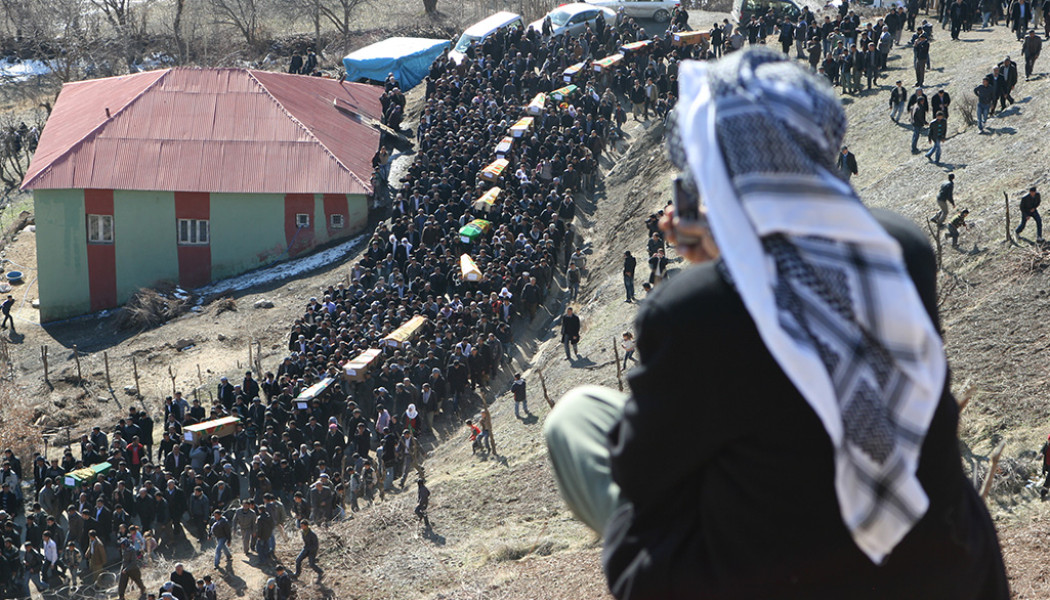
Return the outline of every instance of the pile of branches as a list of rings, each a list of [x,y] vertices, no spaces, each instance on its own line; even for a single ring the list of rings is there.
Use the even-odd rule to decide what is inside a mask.
[[[140,289],[125,305],[120,311],[117,321],[119,329],[144,331],[158,326],[183,314],[191,308],[191,299],[185,295],[177,295],[173,289],[167,292],[156,289]]]

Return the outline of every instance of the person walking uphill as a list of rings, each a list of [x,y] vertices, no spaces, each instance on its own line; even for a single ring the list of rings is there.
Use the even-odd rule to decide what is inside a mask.
[[[996,98],[995,94],[995,90],[989,77],[985,77],[982,81],[981,84],[974,88],[973,92],[977,98],[977,106],[976,110],[977,122],[980,134],[984,132],[984,126],[988,118],[992,106]]]
[[[566,358],[571,361],[572,357],[570,353],[570,344],[578,359],[580,358],[578,350],[578,343],[580,339],[581,323],[579,316],[574,314],[573,309],[569,306],[561,319],[561,340],[564,345]]]
[[[16,333],[15,328],[14,320],[11,314],[15,301],[12,295],[8,295],[2,304],[0,304],[0,312],[3,316],[3,320],[0,323],[0,329],[6,329],[8,323],[10,323],[12,335]]]
[[[837,160],[837,166],[846,181],[850,180],[852,176],[858,173],[857,162],[854,154],[850,152],[847,146],[843,146]]]
[[[1037,242],[1041,243],[1043,242],[1041,218],[1038,209],[1041,203],[1041,195],[1037,192],[1037,188],[1033,186],[1029,190],[1020,200],[1021,221],[1020,225],[1016,228],[1015,232],[1019,237],[1030,218],[1035,221],[1037,233]]]
[[[948,181],[941,185],[936,200],[939,208],[939,212],[929,220],[942,227],[949,213],[949,203],[954,209],[954,182],[955,176],[953,172],[948,175]]]
[[[319,539],[315,532],[312,530],[308,521],[304,519],[300,523],[300,527],[303,543],[303,547],[296,559],[296,568],[293,577],[298,579],[302,571],[302,564],[304,560],[308,561],[310,568],[314,570],[317,574],[317,580],[320,581],[325,572],[317,565],[316,560],[319,549]]]
[[[749,49],[705,65],[683,64],[678,75],[682,99],[667,126],[671,161],[693,183],[706,206],[705,220],[679,223],[670,210],[661,223],[691,266],[654,291],[640,308],[636,324],[640,364],[629,373],[631,396],[592,385],[567,393],[549,414],[543,428],[559,489],[574,515],[604,536],[603,569],[613,596],[620,600],[768,599],[849,600],[924,599],[1005,600],[1011,596],[995,528],[984,504],[962,469],[957,432],[959,409],[948,385],[948,367],[938,327],[935,256],[924,234],[906,217],[868,209],[839,177],[828,177],[847,126],[840,100],[817,75],[770,49]],[[668,435],[668,415],[705,415],[688,423],[688,433]],[[775,185],[777,210],[748,210],[768,200]],[[673,456],[675,469],[652,469]],[[733,143],[746,131],[748,144]]]
[[[1025,62],[1025,80],[1029,81],[1034,68],[1035,61],[1037,60],[1041,52],[1042,40],[1037,34],[1035,30],[1030,30],[1024,40],[1022,46],[1022,52]]]
[[[928,132],[928,139],[932,144],[931,148],[925,153],[925,157],[929,159],[933,156],[933,162],[940,165],[941,151],[941,143],[947,136],[947,121],[944,111],[937,113],[934,121],[930,124]]]
[[[634,291],[634,278],[637,261],[631,254],[630,251],[624,251],[624,257],[623,272],[624,284],[626,295],[626,302],[630,303],[635,300]]]

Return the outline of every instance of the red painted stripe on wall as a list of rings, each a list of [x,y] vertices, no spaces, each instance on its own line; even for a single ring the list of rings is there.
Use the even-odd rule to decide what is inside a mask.
[[[286,243],[290,245],[288,256],[294,257],[314,247],[315,243],[315,232],[314,214],[315,200],[313,194],[285,194],[285,219]],[[308,225],[300,229],[297,225],[296,217],[301,214],[307,215]]]
[[[117,307],[117,279],[115,259],[115,244],[119,238],[120,224],[113,221],[113,243],[87,243],[87,258],[90,302],[92,312]],[[86,189],[84,193],[85,215],[113,215],[113,190]],[[82,234],[87,238],[88,233],[86,229]]]
[[[346,235],[348,224],[348,204],[346,195],[340,194],[325,194],[323,197],[327,231],[329,239],[338,236]],[[343,219],[343,228],[332,228],[332,215],[337,214],[342,215]]]
[[[209,243],[200,245],[178,245],[179,283],[183,288],[195,288],[206,284],[211,281],[211,264],[210,227],[209,228]],[[197,192],[175,192],[174,198],[176,219],[210,220],[210,194]]]

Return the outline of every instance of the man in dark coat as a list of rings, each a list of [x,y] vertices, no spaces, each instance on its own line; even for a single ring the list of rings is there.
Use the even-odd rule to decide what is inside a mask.
[[[1034,69],[1034,65],[1041,52],[1042,41],[1033,29],[1029,31],[1022,44],[1022,54],[1025,60],[1025,81],[1029,80]],[[1050,24],[1050,18],[1046,21]]]
[[[634,277],[637,260],[632,256],[630,251],[625,251],[624,255],[623,274],[626,297],[626,302],[634,302]]]
[[[591,385],[569,393],[557,403],[543,425],[555,474],[572,513],[604,536],[603,566],[612,594],[620,600],[727,598],[735,599],[882,600],[889,598],[951,598],[955,600],[1005,600],[1011,596],[993,522],[959,461],[958,406],[950,391],[949,376],[938,333],[936,259],[924,234],[904,217],[858,207],[855,193],[821,177],[819,165],[828,165],[846,127],[840,100],[810,74],[767,50],[722,60],[685,89],[712,89],[709,104],[684,97],[678,107],[712,108],[711,128],[683,141],[684,152],[722,152],[727,166],[710,178],[702,178],[681,158],[672,161],[700,183],[712,219],[688,232],[698,243],[678,246],[692,265],[653,292],[642,306],[636,324],[640,364],[629,373],[631,396]],[[840,476],[854,468],[832,439],[837,436],[886,467],[867,430],[853,430],[847,408],[822,412],[842,394],[829,383],[839,358],[854,348],[844,342],[869,334],[857,328],[828,347],[812,334],[810,317],[856,324],[857,315],[810,296],[803,300],[787,287],[818,282],[827,298],[851,294],[848,283],[833,291],[828,284],[840,275],[866,277],[873,275],[850,254],[827,255],[832,244],[783,233],[816,220],[857,251],[869,234],[895,245],[893,286],[874,281],[865,292],[887,299],[903,286],[911,291],[899,304],[879,302],[872,319],[904,318],[920,326],[928,348],[912,376],[938,383],[905,400],[893,388],[865,386],[864,393],[876,409],[892,411],[890,400],[920,401],[929,415],[907,477],[919,496],[905,501],[896,474],[878,475],[876,482]],[[806,184],[777,189],[799,204],[771,219],[746,211],[741,197],[753,192],[736,183],[744,174],[772,172],[773,152],[792,151],[807,168],[784,168]],[[807,115],[778,116],[798,99],[773,89],[775,84],[812,97]],[[849,369],[898,371],[897,359],[872,361],[851,355]],[[733,147],[720,138],[736,129],[727,124],[748,126],[754,147]],[[899,513],[879,510],[890,497],[901,506],[918,499],[922,509],[898,522]],[[845,516],[853,492],[865,499],[863,526]],[[912,432],[882,430],[879,439],[899,451]],[[814,217],[817,210],[845,211],[861,225]],[[811,353],[813,369],[790,361],[809,361],[794,347],[822,343]],[[811,260],[819,255],[834,262],[830,272],[814,269]],[[803,372],[828,380],[828,391],[817,391]],[[748,269],[747,260],[769,260],[770,269]],[[760,237],[745,224],[777,227]],[[875,550],[867,533],[891,541]],[[725,182],[720,199],[711,193],[711,182]],[[822,190],[819,210],[809,199],[815,188]],[[653,466],[672,459],[676,468],[654,471]],[[837,422],[847,430],[829,434],[828,422]],[[768,77],[746,61],[764,61]],[[663,222],[670,235],[678,224],[670,216]],[[750,78],[745,87],[721,80]],[[669,430],[668,415],[684,419]],[[786,337],[772,344],[762,333]],[[733,114],[718,115],[723,106],[733,106]],[[688,112],[679,123],[696,123]]]
[[[1043,243],[1041,217],[1037,209],[1041,203],[1041,195],[1037,192],[1037,188],[1033,186],[1029,190],[1020,200],[1021,222],[1014,232],[1019,236],[1024,229],[1029,219],[1035,220],[1037,231],[1037,242]]]
[[[580,339],[581,325],[581,321],[578,315],[574,314],[573,308],[568,307],[560,322],[561,332],[561,340],[564,345],[566,358],[571,361],[572,357],[570,353],[570,344],[578,359],[580,357],[577,346]]]

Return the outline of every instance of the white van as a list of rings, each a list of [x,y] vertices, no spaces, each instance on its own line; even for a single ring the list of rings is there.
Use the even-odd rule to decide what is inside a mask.
[[[465,57],[466,51],[471,43],[482,41],[498,31],[525,26],[521,16],[512,12],[500,11],[467,28],[448,56],[458,65]]]

